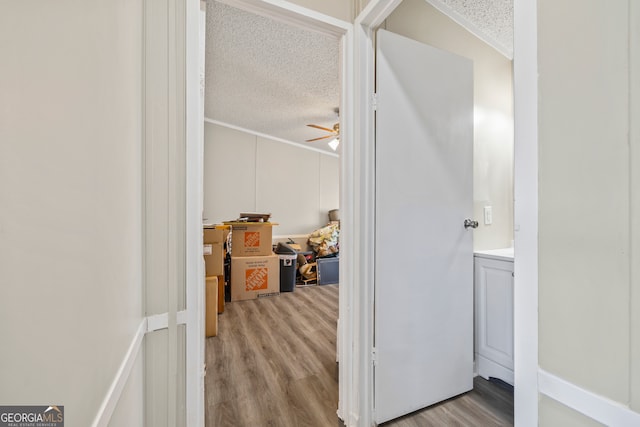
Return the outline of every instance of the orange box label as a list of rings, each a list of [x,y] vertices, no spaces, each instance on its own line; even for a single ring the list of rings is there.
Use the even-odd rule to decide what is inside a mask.
[[[247,291],[259,290],[268,289],[268,268],[256,268],[252,269],[247,269],[245,272],[245,286]]]
[[[244,246],[247,247],[260,247],[260,232],[250,232],[246,231],[244,235]]]

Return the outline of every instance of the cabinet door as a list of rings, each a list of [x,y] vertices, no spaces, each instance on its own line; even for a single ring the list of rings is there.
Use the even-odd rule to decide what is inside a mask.
[[[476,349],[478,358],[477,363],[478,374],[484,377],[495,376],[511,383],[513,378],[506,378],[497,373],[501,372],[500,366],[513,371],[513,262],[476,257],[475,263]],[[492,366],[497,363],[499,366]]]

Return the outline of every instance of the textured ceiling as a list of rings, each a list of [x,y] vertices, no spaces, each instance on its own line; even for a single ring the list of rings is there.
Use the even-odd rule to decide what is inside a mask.
[[[205,117],[241,128],[315,148],[330,151],[325,140],[309,143],[304,140],[326,135],[322,131],[309,128],[305,124],[312,123],[329,128],[338,120],[335,110],[339,105],[340,94],[339,73],[339,41],[331,36],[293,26],[226,5],[214,0],[207,0],[207,15],[205,97]],[[510,58],[513,50],[513,0],[426,0]]]
[[[323,131],[308,128],[305,124],[312,123],[331,128],[338,119],[335,110],[339,105],[340,96],[339,73],[339,40],[333,37],[291,26],[214,1],[208,0],[207,7],[206,60],[205,91],[205,117],[264,134],[330,151],[325,140],[307,144],[305,140],[326,135]]]
[[[427,0],[433,5],[441,10],[481,38],[486,41],[508,57],[511,58],[513,54],[513,0]]]

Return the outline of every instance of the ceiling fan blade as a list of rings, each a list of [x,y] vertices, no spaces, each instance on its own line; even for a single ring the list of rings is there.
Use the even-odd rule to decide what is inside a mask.
[[[329,135],[317,138],[306,140],[306,142],[312,142],[325,139],[331,138],[335,138],[335,136],[336,135],[332,134],[330,135]]]
[[[322,130],[333,133],[335,133],[335,130],[333,129],[331,129],[317,125],[313,124],[307,124],[307,126]]]

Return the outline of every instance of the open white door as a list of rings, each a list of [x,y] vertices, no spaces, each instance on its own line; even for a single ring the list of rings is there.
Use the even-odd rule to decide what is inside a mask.
[[[375,420],[382,423],[470,390],[473,386],[473,264],[472,231],[464,228],[465,219],[471,218],[473,207],[473,65],[471,61],[380,29],[377,34],[376,193],[375,342]]]

